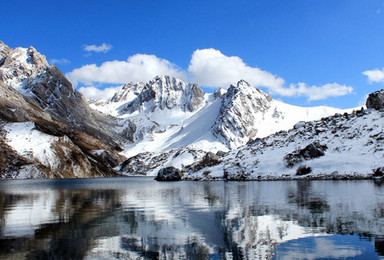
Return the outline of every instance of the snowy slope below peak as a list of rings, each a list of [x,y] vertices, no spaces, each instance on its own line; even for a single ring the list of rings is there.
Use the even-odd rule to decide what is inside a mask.
[[[189,172],[188,178],[252,179],[297,178],[300,166],[310,167],[310,173],[303,175],[315,178],[337,178],[341,176],[366,177],[373,173],[373,169],[384,166],[382,160],[384,156],[384,138],[381,127],[384,123],[384,111],[366,110],[343,115],[332,116],[321,120],[296,124],[294,129],[287,131],[282,131],[264,138],[254,140],[247,145],[233,151],[223,158],[221,163],[211,168],[205,168],[195,172]],[[317,155],[312,158],[308,157],[308,146],[317,143],[324,147],[324,155]]]
[[[104,113],[124,119],[121,128],[126,134],[127,139],[130,143],[124,147],[124,155],[130,157],[143,152],[159,153],[175,149],[180,149],[184,147],[216,152],[220,150],[225,151],[236,148],[248,142],[250,138],[264,137],[281,130],[289,130],[296,122],[313,120],[345,111],[328,107],[318,107],[306,108],[289,105],[275,100],[262,91],[254,88],[244,81],[239,81],[236,86],[231,86],[228,91],[219,90],[211,94],[203,93],[195,84],[185,83],[178,79],[165,76],[158,77],[146,84],[142,83],[128,83],[110,99],[106,100],[91,101],[91,107]],[[194,109],[185,109],[189,107],[194,107]]]

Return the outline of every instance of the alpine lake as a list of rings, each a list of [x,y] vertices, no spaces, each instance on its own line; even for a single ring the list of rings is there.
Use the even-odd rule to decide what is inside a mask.
[[[0,180],[0,259],[7,259],[384,259],[384,182],[371,180],[351,181],[227,181],[197,182],[190,181],[168,182],[157,182],[151,177],[127,177],[121,178],[70,179],[52,180]]]

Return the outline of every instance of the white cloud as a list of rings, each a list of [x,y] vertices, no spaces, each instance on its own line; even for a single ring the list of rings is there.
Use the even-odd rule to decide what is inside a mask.
[[[219,87],[228,88],[230,84],[236,84],[241,78],[255,87],[262,87],[273,88],[280,87],[284,84],[284,80],[258,68],[251,67],[245,64],[241,58],[234,56],[226,56],[219,51],[214,49],[204,49],[200,50],[197,50],[193,53],[188,70],[190,73],[193,81],[205,86],[214,87]]]
[[[111,50],[113,45],[104,43],[99,46],[95,45],[84,45],[84,50],[90,52],[101,52],[105,53]]]
[[[91,85],[96,82],[100,83],[123,84],[129,82],[134,82],[141,81],[146,82],[152,79],[157,75],[170,75],[185,80],[186,78],[186,73],[182,71],[175,65],[164,59],[158,58],[154,55],[136,54],[137,55],[130,56],[127,61],[112,61],[106,62],[99,66],[95,64],[86,65],[66,74],[69,80],[76,86],[80,82],[86,85]]]
[[[304,83],[292,84],[288,87],[284,87],[284,80],[276,76],[269,72],[253,67],[246,65],[240,57],[232,56],[226,56],[219,51],[214,49],[204,49],[202,50],[196,50],[193,54],[188,70],[193,80],[201,85],[216,87],[222,87],[227,88],[230,84],[234,84],[241,79],[246,81],[255,87],[265,87],[273,94],[292,97],[297,96],[302,96],[307,97],[309,101],[325,99],[331,97],[341,96],[352,93],[353,87],[337,84],[339,83],[326,84],[322,86],[309,86]]]
[[[50,64],[59,65],[63,65],[70,64],[71,62],[70,60],[63,58],[61,59],[50,59]]]
[[[117,91],[121,90],[122,87],[120,86],[116,87],[112,87],[106,88],[102,90],[93,86],[88,86],[90,87],[82,87],[78,89],[78,91],[88,98],[97,99],[101,98],[106,99],[111,98]]]
[[[272,94],[278,94],[282,96],[295,97],[299,97],[303,96],[308,98],[308,101],[321,100],[331,97],[335,97],[342,96],[353,93],[353,89],[351,86],[341,85],[337,83],[330,83],[320,86],[309,86],[305,83],[301,82],[297,84],[290,84],[289,88],[282,87],[274,89],[270,89]]]
[[[352,87],[335,83],[326,84],[321,86],[310,86],[304,83],[291,84],[285,87],[284,79],[257,68],[246,65],[240,57],[232,56],[226,56],[219,51],[214,49],[204,49],[200,50],[196,50],[193,54],[187,71],[181,69],[177,66],[167,60],[159,58],[154,55],[138,54],[131,56],[125,61],[112,61],[106,62],[98,66],[95,64],[86,65],[71,72],[66,74],[69,80],[76,86],[80,83],[90,86],[96,83],[123,84],[130,82],[136,82],[140,81],[147,82],[152,79],[157,75],[170,75],[187,81],[187,74],[191,81],[207,87],[219,87],[228,88],[231,84],[235,84],[242,79],[248,82],[255,87],[263,87],[268,89],[270,93],[282,96],[295,97],[307,97],[309,101],[325,99],[329,97],[334,97],[346,95],[352,93],[353,89]],[[93,95],[91,91],[96,91],[93,89],[87,89]]]
[[[368,70],[363,72],[364,75],[367,76],[370,83],[374,82],[381,83],[379,82],[384,82],[384,69],[382,70],[377,69],[373,70]]]

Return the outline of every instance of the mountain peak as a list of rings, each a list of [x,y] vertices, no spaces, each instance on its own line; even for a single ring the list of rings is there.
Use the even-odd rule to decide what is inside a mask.
[[[21,88],[24,81],[33,76],[40,74],[45,71],[50,67],[47,61],[45,56],[39,53],[34,47],[24,48],[19,47],[14,49],[9,48],[7,45],[2,42],[0,44],[0,72],[1,80],[6,84],[16,88]]]
[[[163,75],[165,76],[157,76],[147,84],[141,83],[130,83],[124,86],[122,90],[115,94],[115,95],[111,100],[111,102],[127,102],[127,103],[120,113],[132,113],[136,111],[142,111],[146,110],[151,111],[168,109],[179,108],[183,111],[188,111],[192,112],[197,110],[202,104],[204,100],[205,92],[199,88],[197,84],[186,83],[179,79],[171,76]]]
[[[227,92],[226,97],[227,99],[232,100],[237,98],[237,96],[245,96],[260,99],[258,100],[263,100],[263,99],[269,102],[273,100],[272,99],[268,94],[261,90],[253,87],[246,81],[245,80],[241,80],[237,82],[236,86],[232,85],[230,87]]]
[[[242,79],[243,80],[241,80],[237,82],[237,86],[238,88],[243,87],[251,87],[251,85],[246,81]]]

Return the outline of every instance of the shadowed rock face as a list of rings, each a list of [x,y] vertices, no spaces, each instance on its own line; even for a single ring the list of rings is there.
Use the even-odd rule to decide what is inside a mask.
[[[384,108],[384,90],[380,90],[369,94],[369,95],[366,101],[366,104],[367,108],[373,108],[377,110]]]
[[[21,48],[11,49],[0,41],[0,80],[8,87],[15,88],[23,94],[27,102],[31,103],[41,108],[55,118],[71,127],[100,139],[119,150],[118,144],[113,140],[119,140],[121,136],[115,130],[119,122],[114,118],[106,116],[99,112],[95,111],[89,107],[81,93],[74,89],[72,85],[55,65],[49,66],[45,57],[38,52],[32,47],[27,49]]]
[[[81,94],[76,91],[58,68],[54,66],[49,66],[44,56],[31,47],[27,49],[21,48],[11,49],[0,41],[0,146],[2,163],[0,163],[1,178],[17,177],[32,178],[36,177],[51,178],[117,176],[112,168],[120,164],[125,158],[117,153],[116,149],[121,149],[109,134],[114,132],[106,129],[114,126],[117,122],[110,118],[90,109]],[[54,156],[51,164],[47,164],[32,154],[20,154],[7,144],[7,132],[3,131],[1,127],[14,122],[34,122],[34,130],[52,136],[49,148]]]
[[[59,120],[78,130],[86,133],[102,140],[117,149],[119,149],[118,145],[114,140],[118,139],[118,134],[113,130],[117,128],[118,120],[111,117],[106,116],[101,113],[94,110],[89,107],[81,93],[75,90],[70,82],[65,77],[61,71],[55,66],[51,66],[42,74],[33,79],[30,79],[26,85],[26,90],[33,94],[26,97],[30,102],[34,103]]]
[[[57,120],[37,106],[26,101],[22,95],[12,88],[6,86],[0,82],[0,148],[2,156],[2,163],[0,163],[1,177],[16,177],[23,172],[25,177],[32,178],[37,176],[46,178],[77,177],[88,177],[117,176],[110,167],[116,167],[124,158],[117,153],[114,149],[100,140],[83,132],[81,132]],[[19,154],[6,144],[6,134],[1,130],[1,126],[11,122],[25,122],[32,121],[35,125],[35,129],[58,139],[51,144],[51,148],[56,157],[55,160],[55,166],[49,166],[43,165],[40,161],[33,157]],[[94,153],[95,150],[104,152]]]

